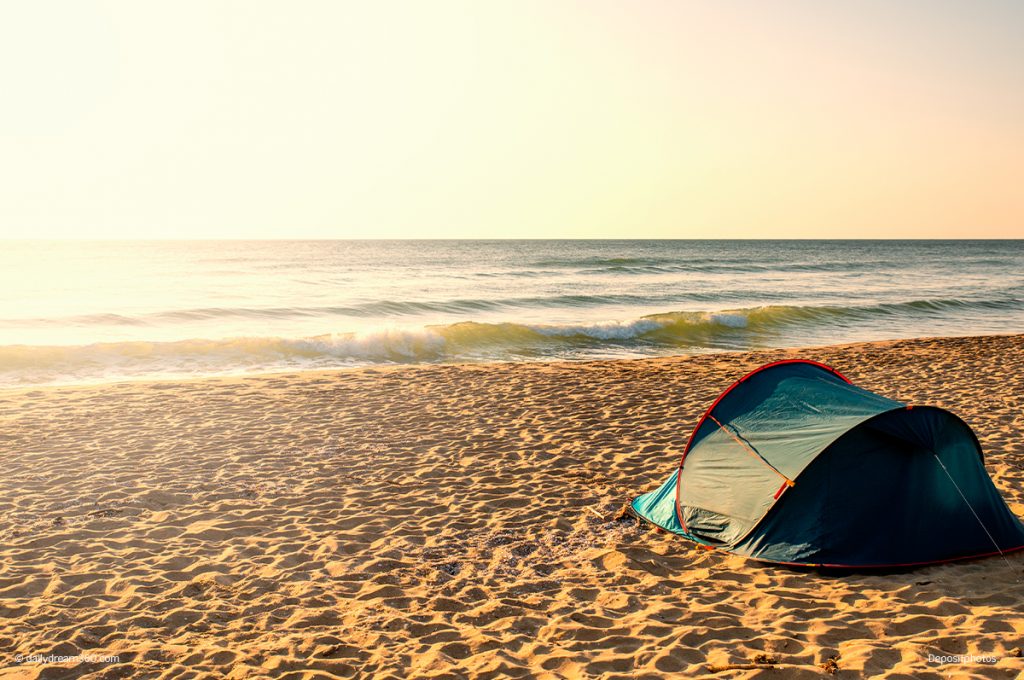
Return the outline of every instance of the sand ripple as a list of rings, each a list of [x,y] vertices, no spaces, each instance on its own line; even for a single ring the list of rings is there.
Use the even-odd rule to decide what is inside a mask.
[[[0,677],[565,678],[820,677],[833,670],[840,677],[1018,677],[1024,633],[1024,556],[934,567],[900,574],[835,575],[776,568],[705,550],[614,516],[625,499],[660,483],[680,453],[697,415],[736,376],[766,361],[797,353],[779,351],[639,361],[411,368],[0,392],[0,540]],[[859,384],[902,400],[947,407],[967,419],[983,441],[989,472],[1017,515],[1024,515],[1024,336],[860,344],[798,353],[834,365]],[[14,655],[118,655],[119,662],[15,663]],[[928,662],[928,655],[995,655],[998,663],[941,666]]]

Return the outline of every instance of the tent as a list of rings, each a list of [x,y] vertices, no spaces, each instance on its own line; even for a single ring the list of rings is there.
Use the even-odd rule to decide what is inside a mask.
[[[662,528],[703,545],[769,562],[826,567],[904,567],[1006,553],[1024,548],[1024,524],[1009,510],[984,468],[981,446],[969,425],[943,408],[909,406],[857,387],[831,367],[807,360],[786,360],[765,365],[740,379],[719,396],[695,426],[677,468],[660,488],[631,500],[632,513]]]

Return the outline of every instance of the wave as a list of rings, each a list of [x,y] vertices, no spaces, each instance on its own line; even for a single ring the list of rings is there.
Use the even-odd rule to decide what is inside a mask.
[[[145,326],[171,322],[198,322],[236,318],[245,319],[284,319],[316,317],[388,318],[429,314],[461,314],[477,312],[504,311],[516,309],[577,308],[613,305],[650,305],[708,301],[756,296],[757,291],[735,291],[731,294],[682,292],[658,295],[622,294],[606,294],[598,295],[574,294],[491,299],[479,298],[466,298],[430,301],[375,301],[346,306],[238,307],[208,307],[170,310],[129,316],[120,314],[102,313],[62,317],[19,319],[0,319],[0,326],[37,325],[60,326],[68,325]]]
[[[21,319],[0,319],[0,327],[35,326],[154,326],[167,323],[215,321],[229,319],[281,319],[343,317],[364,319],[406,317],[435,314],[463,315],[478,312],[507,312],[512,310],[563,309],[593,308],[602,306],[639,307],[688,303],[725,302],[730,300],[741,302],[757,298],[761,292],[754,288],[735,288],[729,291],[683,291],[653,295],[647,294],[572,294],[500,298],[467,298],[427,301],[393,301],[381,300],[346,306],[264,307],[211,307],[169,310],[131,316],[121,314],[103,313],[65,317]],[[748,312],[771,309],[784,316],[787,310],[796,315],[803,313],[825,316],[898,313],[905,311],[968,309],[1003,309],[1022,304],[1019,299],[1009,296],[984,300],[946,299],[922,300],[862,307],[850,306],[788,307],[779,305],[741,310]],[[772,295],[776,303],[798,298],[800,292],[775,291]],[[1001,292],[1009,294],[1014,291],[1007,289]]]
[[[808,338],[823,330],[834,332],[853,327],[880,328],[886,323],[978,315],[1024,309],[1024,299],[1009,298],[985,300],[931,299],[853,306],[816,306],[776,305],[714,311],[675,311],[648,315],[630,320],[568,324],[489,323],[474,321],[410,328],[387,328],[365,333],[341,333],[298,338],[276,337],[249,337],[158,342],[134,341],[68,346],[0,345],[0,383],[9,385],[63,381],[100,380],[139,376],[209,374],[388,363],[451,362],[491,360],[560,359],[636,356],[711,349],[737,349],[780,343],[781,337]]]
[[[814,272],[829,273],[874,271],[899,269],[905,265],[904,261],[888,258],[809,260],[775,261],[765,261],[755,254],[750,257],[732,258],[672,258],[664,257],[608,258],[586,257],[542,260],[525,264],[523,269],[501,273],[510,276],[525,276],[548,275],[555,273],[596,275],[607,274],[643,275],[652,274],[707,273]],[[988,264],[1007,264],[1006,260],[995,260]]]

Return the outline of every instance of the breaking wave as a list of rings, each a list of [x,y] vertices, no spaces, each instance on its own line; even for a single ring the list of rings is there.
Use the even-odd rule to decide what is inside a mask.
[[[574,359],[656,355],[684,351],[747,349],[775,342],[784,334],[815,338],[814,330],[838,331],[860,325],[877,328],[886,323],[992,310],[1021,309],[1024,301],[1014,298],[988,300],[932,299],[858,306],[801,306],[779,305],[715,311],[672,311],[628,320],[572,324],[487,323],[474,321],[417,327],[390,327],[362,333],[342,333],[303,337],[245,337],[158,342],[132,341],[69,346],[0,345],[0,384],[8,385],[111,380],[145,376],[177,376],[223,374],[391,363],[458,362],[545,359]]]

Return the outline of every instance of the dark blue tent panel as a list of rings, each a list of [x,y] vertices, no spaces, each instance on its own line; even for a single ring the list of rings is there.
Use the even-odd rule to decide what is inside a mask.
[[[787,563],[860,567],[910,565],[981,556],[1024,548],[1024,525],[1009,511],[985,470],[979,443],[970,428],[954,414],[933,407],[910,407],[855,386],[831,368],[809,361],[784,361],[762,367],[741,379],[721,395],[694,429],[679,466],[659,489],[632,500],[632,511],[649,522],[698,542],[762,560]]]

